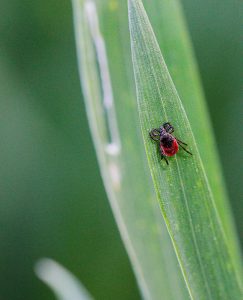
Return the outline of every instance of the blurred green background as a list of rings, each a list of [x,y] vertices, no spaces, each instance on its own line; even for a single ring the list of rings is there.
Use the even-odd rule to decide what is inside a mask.
[[[70,1],[45,0],[41,1],[13,0],[2,0],[0,14],[0,113],[1,117],[0,136],[0,195],[0,299],[55,299],[48,288],[36,278],[32,268],[37,259],[44,256],[53,258],[65,266],[79,278],[96,299],[140,299],[139,294],[127,256],[119,236],[102,184],[86,118],[77,69],[71,5]],[[210,1],[184,0],[182,2],[190,31],[211,116],[232,207],[238,231],[243,246],[243,211],[242,198],[243,192],[241,167],[243,142],[239,133],[242,105],[242,77],[243,61],[242,18],[243,8],[239,1],[233,0]]]

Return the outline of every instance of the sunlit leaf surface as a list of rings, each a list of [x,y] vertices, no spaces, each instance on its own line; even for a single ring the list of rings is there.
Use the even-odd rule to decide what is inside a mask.
[[[189,122],[175,87],[172,81],[141,1],[137,0],[129,0],[129,15],[133,61],[141,126],[150,169],[164,218],[175,248],[191,297],[197,299],[238,299],[241,295],[239,279],[236,274],[228,242],[208,181]],[[148,135],[150,129],[156,127],[169,120],[176,128],[175,135],[181,139],[189,143],[193,157],[182,151],[170,160],[169,167],[162,163],[155,146],[151,141]]]

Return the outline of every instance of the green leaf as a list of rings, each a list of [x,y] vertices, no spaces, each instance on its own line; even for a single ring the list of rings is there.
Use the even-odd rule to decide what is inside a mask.
[[[240,273],[242,269],[242,260],[234,226],[232,215],[228,201],[225,186],[219,161],[216,149],[215,140],[205,101],[198,74],[197,67],[191,45],[188,35],[179,1],[154,0],[151,4],[151,0],[143,0],[144,4],[151,21],[153,28],[171,76],[179,94],[188,116],[201,157],[205,168],[215,201],[215,203],[220,214],[225,232],[229,241],[228,245],[231,249],[235,266]]]
[[[129,0],[129,20],[131,36],[131,45],[141,127],[148,160],[156,192],[168,230],[170,235],[191,297],[195,299],[241,299],[240,285],[234,263],[232,250],[234,247],[229,246],[230,242],[226,234],[209,185],[208,181],[188,119],[161,53],[153,31],[143,6],[140,0]],[[188,143],[193,156],[181,151],[174,157],[170,159],[170,165],[166,166],[164,161],[160,162],[160,158],[156,150],[156,146],[150,139],[148,134],[151,128],[157,128],[165,121],[170,121],[175,127],[175,135]]]
[[[105,1],[83,1],[73,0],[74,22],[76,34],[77,50],[82,87],[90,126],[101,172],[111,206],[123,240],[131,261],[142,294],[145,299],[190,299],[186,288],[170,238],[160,213],[145,156],[141,134],[139,129],[135,93],[132,77],[131,58],[129,54],[129,33],[127,15],[127,2]]]

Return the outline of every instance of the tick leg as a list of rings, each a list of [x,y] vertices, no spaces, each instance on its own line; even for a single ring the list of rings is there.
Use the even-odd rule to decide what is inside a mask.
[[[153,139],[155,141],[159,141],[160,139],[160,131],[157,129],[152,129],[149,133],[149,134],[152,140]]]
[[[166,157],[163,152],[162,150],[161,152],[161,160],[164,159],[165,160],[167,165],[169,165],[168,161]]]
[[[185,148],[179,143],[180,147],[186,152],[191,155],[193,154]]]
[[[163,124],[164,129],[169,133],[172,134],[174,131],[174,127],[168,122],[167,122]]]
[[[165,157],[162,153],[161,156],[161,160],[164,159],[165,160],[167,165],[169,165],[168,161],[166,157],[166,155]]]
[[[182,144],[186,146],[188,145],[177,138],[176,139],[179,144]]]
[[[166,157],[167,156],[162,157],[165,159],[167,165],[169,165],[168,161]]]

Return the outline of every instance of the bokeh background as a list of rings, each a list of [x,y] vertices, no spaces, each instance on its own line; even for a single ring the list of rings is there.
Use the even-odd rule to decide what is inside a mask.
[[[65,266],[79,278],[96,299],[139,299],[139,292],[125,251],[119,236],[103,187],[89,131],[77,69],[71,5],[70,1],[45,0],[41,1],[13,0],[1,0],[0,19],[0,179],[0,300],[54,299],[53,295],[45,285],[37,279],[33,271],[33,267],[37,259],[44,256],[53,258]],[[182,0],[183,6],[198,62],[205,93],[214,129],[232,208],[240,238],[243,246],[243,207],[241,199],[243,194],[242,175],[242,156],[243,140],[240,131],[242,117],[243,95],[242,84],[243,54],[242,23],[243,7],[241,1],[233,0]]]

